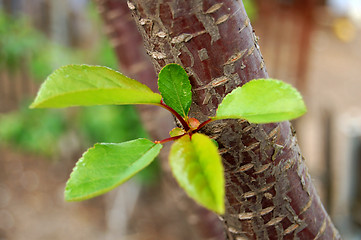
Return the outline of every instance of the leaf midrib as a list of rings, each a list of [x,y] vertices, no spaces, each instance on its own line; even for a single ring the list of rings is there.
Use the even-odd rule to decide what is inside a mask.
[[[43,104],[45,102],[53,100],[57,98],[67,96],[65,95],[70,95],[82,93],[89,92],[94,92],[104,90],[129,90],[138,91],[141,93],[153,95],[159,95],[159,94],[149,91],[140,90],[136,89],[128,88],[122,88],[114,87],[112,88],[104,88],[90,89],[86,89],[74,91],[70,91],[65,93],[58,94],[55,96],[49,97],[41,101],[36,103],[36,106]],[[148,103],[151,104],[153,103]]]
[[[179,92],[180,90],[178,86],[177,88],[177,83],[176,85],[174,81],[171,81],[171,83],[175,90],[178,102],[181,108],[183,113],[183,117],[186,117],[186,113],[184,107],[183,109],[183,105],[180,97],[180,92]],[[171,77],[172,76],[171,78],[174,79],[173,77],[170,72]],[[164,83],[163,85],[166,87],[166,86]],[[168,96],[171,98],[171,95]],[[168,89],[170,89],[169,87]]]
[[[132,167],[133,165],[141,159],[156,146],[157,146],[157,144],[153,144],[150,148],[145,151],[137,160],[130,164],[128,168]],[[92,179],[88,181],[82,181],[82,183],[88,183],[102,179],[106,179],[115,178],[117,177],[103,177],[105,178],[100,178]],[[112,166],[103,167],[106,168],[110,168],[118,165],[110,165]],[[92,169],[96,169],[94,168],[89,168]],[[100,144],[99,144],[100,146],[102,145]],[[107,152],[106,154],[108,154]],[[108,189],[107,187],[106,189]]]
[[[203,178],[207,179],[207,187],[209,190],[213,199],[217,206],[218,202],[216,196],[216,195],[215,191],[214,193],[211,187],[210,186],[209,182],[210,182],[203,168],[203,165],[201,164],[200,163],[198,155],[198,151],[196,151],[196,149],[192,142],[193,141],[189,141],[193,144],[191,144],[192,150],[196,153],[197,159],[197,163],[200,167],[201,165],[201,174],[205,177]]]

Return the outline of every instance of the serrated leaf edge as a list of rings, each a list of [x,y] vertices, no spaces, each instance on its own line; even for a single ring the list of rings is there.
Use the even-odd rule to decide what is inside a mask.
[[[133,173],[133,174],[119,182],[119,183],[107,188],[94,192],[83,197],[67,198],[66,192],[67,194],[68,189],[68,183],[72,177],[73,174],[78,165],[80,165],[86,154],[90,151],[94,149],[98,145],[103,145],[118,144],[116,143],[96,143],[93,147],[89,148],[86,152],[83,153],[81,158],[79,159],[74,167],[66,184],[65,189],[64,197],[65,201],[71,202],[87,200],[97,196],[99,196],[112,190],[124,183],[134,176],[139,172],[148,166],[155,160],[156,156],[154,157],[152,161],[151,161],[141,169],[140,170]],[[154,143],[139,159],[140,159],[145,155],[153,148],[157,146],[161,146],[159,151],[163,148],[162,144],[157,143],[159,144]],[[136,140],[131,140],[133,141],[138,140],[140,139],[134,139]],[[132,166],[135,162],[131,164]],[[146,139],[144,138],[139,138],[142,139]]]
[[[161,85],[166,86],[166,85],[162,83],[160,84],[159,77],[159,75],[163,72],[161,71],[167,70],[169,70],[165,68],[170,65],[175,65],[180,67],[185,73],[188,79],[189,79],[189,77],[187,73],[184,69],[183,67],[178,64],[174,63],[169,63],[171,64],[168,64],[162,68],[158,75],[158,89],[160,85]],[[191,102],[190,101],[189,107],[184,108],[182,104],[179,104],[180,107],[181,105],[182,113],[177,112],[183,117],[187,119],[188,113],[190,109]],[[180,92],[176,91],[177,95],[177,97],[176,95],[178,101],[175,102],[181,103],[179,93]],[[178,89],[176,85],[175,85],[173,81],[171,83],[174,89]],[[192,100],[192,93],[191,91],[192,87],[190,83],[191,82],[188,82],[190,86],[190,90],[191,98]],[[170,88],[166,87],[169,89],[172,89]]]
[[[269,81],[267,80],[274,82],[281,83],[290,87],[296,91],[293,91],[297,94],[297,98],[302,101],[302,107],[298,108],[300,113],[295,115],[294,117],[283,120],[282,121],[287,121],[295,119],[301,116],[307,112],[307,108],[303,100],[303,98],[300,92],[290,84],[288,83],[283,82],[283,81],[271,78],[263,78],[259,79],[254,79],[246,83],[242,86],[235,88],[231,93],[227,94],[219,105],[216,112],[216,116],[210,118],[214,120],[231,119],[243,119],[248,121],[251,123],[262,124],[271,123],[273,122],[265,121],[250,121],[248,117],[241,116],[237,115],[229,115],[225,117],[221,116],[217,116],[218,110],[219,109],[226,98],[235,94],[243,88],[252,82],[257,81],[261,82],[262,81]],[[252,116],[256,116],[269,115],[269,113],[267,114],[259,114],[251,113],[253,114],[246,113],[242,115]],[[288,114],[293,112],[288,111],[286,112],[274,112],[272,113],[283,114]]]

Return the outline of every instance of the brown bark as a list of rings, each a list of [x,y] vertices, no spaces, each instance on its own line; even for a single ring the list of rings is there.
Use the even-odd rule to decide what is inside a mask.
[[[226,188],[226,214],[221,217],[225,225],[227,239],[341,239],[322,205],[309,176],[293,130],[289,122],[257,125],[235,120],[217,121],[206,128],[204,132],[218,140],[225,168]],[[170,1],[164,0],[133,0],[128,2],[129,7],[133,12],[134,18],[143,37],[146,50],[151,57],[157,71],[167,63],[177,63],[183,66],[189,74],[193,88],[193,104],[191,108],[191,116],[202,120],[214,115],[217,107],[224,96],[235,88],[254,78],[266,78],[267,74],[257,41],[241,1],[227,0],[223,1],[209,0]]]

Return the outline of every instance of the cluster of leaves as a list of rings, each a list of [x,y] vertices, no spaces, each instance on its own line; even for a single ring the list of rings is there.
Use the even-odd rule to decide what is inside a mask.
[[[183,68],[176,64],[168,64],[159,72],[158,83],[160,94],[152,92],[148,87],[140,83],[106,67],[83,65],[70,65],[60,68],[50,75],[42,85],[35,100],[32,104],[31,108],[57,108],[75,106],[84,106],[108,104],[122,105],[127,104],[150,104],[159,106],[168,110],[179,120],[183,127],[174,129],[170,133],[170,138],[154,142],[143,138],[121,143],[98,143],[84,154],[77,163],[67,183],[65,191],[65,199],[71,201],[84,200],[104,193],[118,186],[150,164],[159,153],[164,143],[171,141],[175,141],[171,149],[169,157],[170,165],[173,173],[180,186],[184,188],[188,195],[207,208],[220,214],[224,213],[224,183],[223,168],[216,144],[207,136],[198,132],[209,122],[217,120],[236,118],[245,119],[254,123],[264,123],[288,120],[298,117],[306,111],[301,95],[289,85],[277,80],[269,79],[253,80],[228,94],[218,108],[215,116],[200,124],[198,120],[188,117],[192,98],[191,86],[187,74]]]

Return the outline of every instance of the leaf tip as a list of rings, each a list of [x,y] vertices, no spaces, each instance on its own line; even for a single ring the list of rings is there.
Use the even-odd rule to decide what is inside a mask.
[[[73,199],[75,198],[71,197],[71,190],[69,190],[66,186],[64,193],[64,200],[67,202],[71,202],[75,200]]]
[[[66,186],[64,192],[64,200],[67,202],[77,202],[89,199],[94,197],[97,195],[94,195],[94,196],[90,194],[86,195],[79,194],[79,190],[78,192],[77,189],[73,189],[75,190],[74,192],[71,186],[68,186],[70,178],[66,184]]]
[[[217,210],[215,212],[220,215],[223,215],[225,212],[225,207],[224,202],[222,205],[218,206]]]
[[[41,104],[37,101],[36,102],[36,98],[29,106],[30,110],[31,109],[41,108]]]

